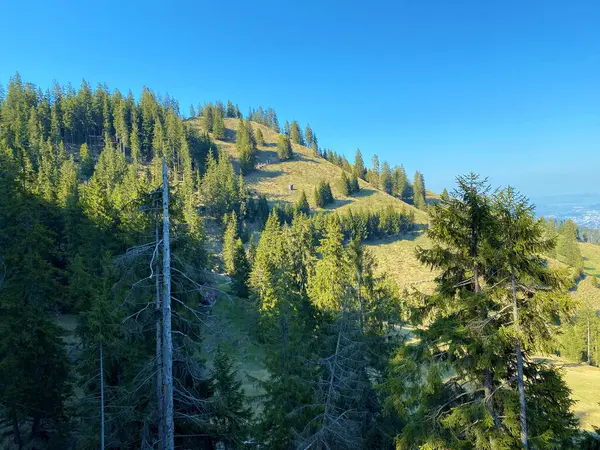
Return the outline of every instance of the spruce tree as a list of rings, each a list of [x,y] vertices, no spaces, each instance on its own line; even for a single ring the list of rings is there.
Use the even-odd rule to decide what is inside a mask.
[[[311,126],[310,128],[310,124],[307,123],[305,130],[305,135],[306,145],[312,147],[314,142],[313,139],[313,132]]]
[[[226,113],[226,117],[231,118],[235,118],[236,116],[235,110],[233,105],[231,101],[228,101],[227,106]]]
[[[352,190],[352,187],[350,181],[347,176],[345,171],[343,170],[342,169],[342,174],[338,184],[339,184],[339,189],[343,196],[347,197],[351,194]]]
[[[202,117],[204,128],[207,132],[213,132],[214,121],[213,116],[213,108],[211,104],[207,103],[204,107],[202,115]]]
[[[232,250],[231,273],[233,289],[235,294],[240,297],[248,297],[248,280],[250,272],[250,267],[244,246],[241,239],[239,237],[235,242]]]
[[[236,137],[236,146],[241,168],[244,174],[254,170],[256,163],[256,143],[250,122],[239,119],[238,127]]]
[[[285,135],[280,135],[278,139],[277,148],[277,153],[278,157],[281,161],[290,160],[293,156],[292,147],[291,143],[290,138]]]
[[[350,184],[351,190],[350,188],[351,193],[355,193],[360,191],[360,186],[358,180],[358,178],[355,173],[352,173],[350,180]]]
[[[265,145],[264,136],[262,131],[259,127],[256,132],[256,141],[257,145],[262,146],[264,146]]]
[[[226,224],[226,228],[223,237],[223,258],[225,265],[225,269],[228,274],[233,275],[235,271],[235,250],[236,242],[239,237],[239,231],[237,217],[235,212],[233,212],[227,217]]]
[[[399,448],[423,446],[474,448],[515,448],[520,444],[519,403],[515,382],[518,377],[515,353],[515,337],[521,334],[510,332],[515,323],[511,314],[514,296],[506,288],[509,255],[525,251],[517,260],[539,274],[542,269],[537,255],[529,254],[529,249],[509,240],[498,228],[507,225],[497,215],[491,203],[487,181],[472,174],[458,178],[458,186],[445,205],[436,205],[433,209],[428,234],[434,244],[430,249],[417,248],[417,256],[421,262],[439,271],[435,292],[419,305],[417,320],[428,320],[428,328],[415,332],[418,342],[403,345],[395,359],[390,379],[390,404],[395,403],[401,414],[410,411],[409,421],[398,441]],[[524,368],[526,375],[525,397],[527,405],[533,405],[527,419],[532,443],[535,448],[559,448],[572,438],[576,421],[569,409],[572,403],[560,376],[544,364],[531,362]],[[541,313],[532,323],[537,337],[550,329],[549,319],[565,313],[560,302],[543,300],[543,293],[539,303],[530,307]],[[543,395],[554,388],[556,396],[550,402]],[[527,220],[519,224],[528,228]],[[556,291],[548,297],[562,294]]]
[[[355,155],[354,166],[354,173],[357,177],[358,178],[365,179],[366,171],[365,172],[364,162],[362,156],[362,155],[359,149],[358,148]]]
[[[392,188],[393,195],[405,201],[407,198],[406,194],[407,178],[403,165],[399,166],[396,166],[393,173],[393,190]]]
[[[295,212],[298,214],[302,214],[309,215],[310,211],[310,207],[307,198],[306,194],[304,190],[302,190],[298,199],[295,205]]]
[[[216,351],[213,363],[213,372],[210,389],[213,393],[212,406],[210,412],[212,422],[214,423],[212,433],[215,437],[216,443],[220,443],[226,448],[241,448],[247,436],[252,415],[251,410],[246,407],[246,398],[241,382],[237,378],[233,363],[220,345]]]
[[[529,204],[528,200],[510,187],[494,194],[493,207],[495,221],[494,240],[494,272],[490,280],[498,291],[500,299],[508,306],[512,306],[512,316],[506,319],[505,330],[510,330],[509,335],[514,342],[516,370],[516,387],[519,395],[520,435],[523,448],[529,448],[530,437],[528,426],[525,371],[528,372],[527,387],[533,390],[553,381],[551,377],[547,379],[541,374],[549,370],[530,361],[526,354],[535,350],[536,343],[553,340],[553,332],[548,325],[552,323],[557,313],[563,313],[568,307],[561,296],[561,291],[568,284],[547,267],[547,263],[541,256],[554,245],[554,241],[546,239],[540,222],[535,220],[533,206]],[[556,434],[552,427],[558,425],[549,421],[543,426],[549,428],[533,432],[534,436],[540,432]],[[563,311],[556,309],[561,299]],[[559,435],[568,430],[559,430]]]
[[[380,184],[380,188],[385,192],[391,195],[393,194],[393,180],[391,170],[389,165],[386,160],[382,166],[381,173],[379,178]]]
[[[221,111],[216,107],[213,108],[212,118],[213,122],[212,127],[213,136],[217,139],[224,139],[225,135],[225,128],[223,115]]]
[[[425,209],[427,204],[425,199],[426,193],[425,185],[423,175],[418,171],[416,171],[414,179],[413,188],[413,203],[417,208],[421,209]]]
[[[79,155],[80,161],[80,165],[82,173],[85,177],[89,177],[93,170],[93,160],[89,152],[87,144],[83,143],[80,148]]]

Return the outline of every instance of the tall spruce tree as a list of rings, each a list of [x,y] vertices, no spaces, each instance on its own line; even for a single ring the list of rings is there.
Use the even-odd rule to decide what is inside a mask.
[[[291,141],[289,137],[285,135],[280,135],[278,139],[277,148],[277,153],[278,157],[281,161],[290,160],[293,156]]]
[[[425,199],[426,197],[426,192],[424,180],[423,175],[417,170],[414,177],[413,190],[413,203],[417,208],[421,209],[425,209],[427,204]]]
[[[355,155],[354,166],[354,173],[357,177],[358,178],[365,179],[366,172],[362,155],[359,149],[358,148]]]

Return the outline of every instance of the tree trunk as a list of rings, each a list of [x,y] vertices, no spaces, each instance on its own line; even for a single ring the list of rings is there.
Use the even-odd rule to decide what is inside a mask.
[[[163,378],[162,377],[163,366],[162,347],[161,294],[160,285],[159,236],[159,229],[158,212],[156,215],[155,231],[156,251],[155,278],[155,289],[156,293],[155,306],[156,328],[156,374],[157,414],[158,418],[157,422],[158,432],[158,449],[161,450],[164,448],[164,419],[162,391]]]
[[[517,381],[519,394],[520,406],[521,438],[522,445],[525,450],[529,450],[527,427],[527,414],[525,396],[524,378],[523,371],[523,361],[520,343],[520,328],[518,314],[518,309],[514,269],[511,269],[511,283],[512,291],[513,313],[513,320],[517,334],[517,338],[515,346],[517,361]]]
[[[173,379],[172,371],[173,359],[173,350],[171,326],[171,276],[170,257],[169,200],[168,171],[165,157],[163,157],[163,273],[162,327],[163,361],[163,391],[165,424],[164,429],[165,436],[164,443],[165,450],[174,450],[174,428]]]
[[[105,432],[104,425],[105,427],[104,408],[104,386],[103,363],[103,345],[101,341],[100,346],[100,389],[101,423],[101,428],[100,443],[101,441],[100,449],[104,450],[105,446],[105,442],[104,440],[105,436]]]
[[[16,413],[13,412],[13,424],[14,442],[15,444],[18,448],[20,450],[22,449],[22,442],[20,430],[18,421]]]

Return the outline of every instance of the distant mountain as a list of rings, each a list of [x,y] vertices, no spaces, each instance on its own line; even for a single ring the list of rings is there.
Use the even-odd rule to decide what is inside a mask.
[[[586,194],[570,195],[559,195],[538,197],[530,199],[536,204],[536,214],[539,216],[550,217],[562,220],[570,219],[578,225],[590,228],[600,228],[600,194]]]

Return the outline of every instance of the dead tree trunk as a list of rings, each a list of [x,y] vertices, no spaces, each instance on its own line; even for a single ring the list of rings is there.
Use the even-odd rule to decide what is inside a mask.
[[[517,381],[519,394],[520,406],[521,438],[522,445],[525,450],[529,450],[527,427],[527,418],[524,381],[523,366],[523,361],[520,343],[520,329],[518,315],[518,310],[514,269],[512,269],[511,277],[513,310],[513,318],[517,335],[516,346],[517,368]]]
[[[160,279],[159,238],[159,221],[157,212],[155,223],[155,237],[156,245],[155,250],[156,254],[155,273],[155,293],[156,297],[155,302],[156,338],[156,383],[158,427],[158,449],[161,450],[164,448],[164,421],[163,398],[162,394],[163,388],[163,379],[162,375],[163,367],[162,344],[162,323]]]
[[[174,428],[173,377],[172,369],[173,361],[173,350],[171,326],[171,278],[170,255],[169,208],[168,170],[165,157],[163,160],[163,270],[162,274],[163,282],[162,317],[162,345],[163,367],[163,384],[164,430],[164,446],[165,450],[174,450]]]

